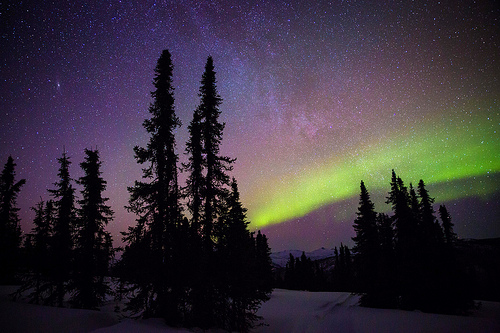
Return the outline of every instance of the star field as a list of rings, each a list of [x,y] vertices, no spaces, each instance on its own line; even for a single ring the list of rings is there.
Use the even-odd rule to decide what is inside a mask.
[[[33,215],[29,208],[42,198],[47,200],[58,170],[57,159],[65,148],[72,160],[71,176],[78,179],[84,148],[98,147],[103,163],[103,177],[108,183],[107,195],[117,216],[108,227],[116,241],[135,218],[123,209],[129,197],[126,188],[141,177],[140,167],[133,158],[133,146],[146,144],[148,137],[141,124],[148,115],[154,67],[162,49],[169,49],[173,59],[176,112],[183,124],[176,134],[179,155],[182,162],[188,126],[199,100],[197,94],[206,58],[213,56],[219,92],[223,99],[221,119],[226,122],[222,152],[237,159],[234,172],[253,228],[264,228],[274,249],[331,247],[350,240],[361,178],[374,198],[377,211],[388,211],[384,201],[392,168],[408,183],[424,179],[437,203],[446,203],[461,237],[500,237],[499,223],[500,122],[499,11],[493,1],[206,1],[178,1],[11,2],[1,9],[0,108],[0,161],[3,165],[11,153],[17,164],[17,177],[28,180],[18,199],[24,232],[29,232]]]

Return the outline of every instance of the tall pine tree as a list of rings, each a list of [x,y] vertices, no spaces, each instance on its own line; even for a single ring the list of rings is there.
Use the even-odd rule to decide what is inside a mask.
[[[224,201],[228,194],[227,186],[229,185],[230,179],[227,172],[232,170],[232,163],[236,160],[219,154],[225,124],[218,121],[221,112],[219,109],[222,100],[217,91],[215,72],[212,57],[208,57],[205,67],[205,71],[202,77],[199,95],[201,99],[199,107],[201,118],[200,126],[202,138],[202,152],[205,156],[205,176],[203,190],[204,203],[202,225],[202,233],[205,245],[209,251],[213,244],[213,238],[214,226],[223,209]]]
[[[186,192],[189,202],[188,206],[192,214],[192,225],[195,229],[195,233],[200,237],[199,250],[199,257],[196,263],[199,272],[199,278],[195,280],[192,294],[194,324],[202,327],[223,326],[218,319],[222,310],[217,308],[216,304],[224,304],[224,295],[218,292],[220,280],[217,278],[215,248],[218,240],[217,231],[221,227],[216,224],[222,221],[222,217],[226,208],[226,201],[229,195],[228,189],[230,180],[227,172],[232,170],[233,159],[220,155],[220,146],[225,125],[219,121],[221,98],[217,91],[215,72],[212,58],[208,57],[202,77],[199,93],[200,103],[194,114],[193,120],[189,128],[190,136],[186,152],[190,155],[187,169],[190,173],[187,184]]]
[[[269,246],[267,236],[258,230],[255,241],[256,251],[256,270],[255,270],[258,289],[261,295],[261,299],[265,300],[270,294],[272,292],[273,280],[272,261],[270,256],[271,254],[271,250]]]
[[[443,232],[436,218],[434,209],[433,208],[434,198],[430,197],[423,180],[420,180],[418,184],[418,192],[420,199],[420,215],[421,229],[424,239],[426,239],[430,246],[433,247],[437,246],[443,243]]]
[[[16,282],[15,276],[19,260],[19,249],[21,244],[22,238],[20,226],[20,220],[18,216],[19,208],[16,207],[17,197],[22,187],[25,183],[25,179],[15,181],[15,169],[16,165],[11,155],[9,156],[0,177],[0,268],[0,284],[7,284]]]
[[[236,180],[233,178],[229,197],[226,204],[227,211],[221,218],[221,223],[219,227],[216,256],[221,264],[218,268],[219,284],[218,290],[223,293],[227,310],[216,314],[219,318],[221,326],[231,331],[235,330],[241,332],[246,331],[252,327],[253,321],[257,318],[255,314],[261,302],[266,299],[266,295],[262,293],[256,280],[257,276],[257,264],[255,254],[255,241],[248,229],[248,222],[246,216],[246,210],[241,204]]]
[[[457,237],[456,233],[452,230],[454,225],[451,221],[451,217],[445,205],[440,205],[439,210],[440,218],[441,218],[444,235],[444,238],[447,245],[450,246],[456,241]]]
[[[419,273],[418,268],[414,263],[419,261],[419,239],[418,216],[415,217],[416,207],[412,207],[412,201],[416,200],[416,194],[409,193],[408,189],[401,178],[397,176],[394,170],[392,170],[391,187],[386,203],[390,203],[394,214],[392,217],[394,225],[396,275],[397,287],[397,291],[401,298],[401,306],[407,309],[411,309],[415,307],[416,299],[419,296],[415,286],[418,282],[418,277]]]
[[[141,272],[142,277],[135,276],[136,281],[141,283],[135,285],[137,296],[129,303],[129,307],[136,311],[143,311],[144,316],[162,316],[170,323],[174,323],[179,320],[177,308],[179,292],[173,289],[173,281],[180,280],[175,275],[177,270],[173,267],[175,249],[178,238],[176,234],[181,223],[181,208],[179,203],[180,195],[178,185],[178,176],[175,131],[181,124],[175,113],[172,79],[173,67],[170,53],[165,49],[158,60],[153,81],[155,89],[151,94],[154,100],[149,109],[152,117],[144,121],[143,125],[147,132],[151,135],[147,147],[134,147],[135,156],[139,164],[149,163],[147,167],[143,169],[143,178],[149,182],[142,182],[136,181],[134,186],[128,189],[131,194],[128,209],[139,216],[137,225],[129,230],[124,239],[128,244],[126,251],[143,251],[143,253],[124,253],[125,258],[136,258],[140,261],[140,257],[147,258],[148,263],[144,266],[128,267],[128,270],[146,269]],[[135,259],[128,264],[138,263]]]
[[[203,200],[203,192],[204,180],[203,171],[205,164],[205,160],[203,156],[202,147],[201,114],[200,110],[198,107],[194,112],[192,121],[188,127],[188,129],[190,136],[188,141],[186,144],[186,153],[188,156],[188,162],[183,164],[183,169],[189,173],[184,190],[184,196],[188,198],[187,208],[191,214],[191,224],[195,230],[199,230],[200,226]]]
[[[102,196],[106,188],[106,182],[101,176],[101,163],[98,151],[85,149],[86,158],[80,165],[85,174],[77,181],[83,188],[81,192],[82,198],[79,202],[80,208],[78,212],[78,226],[76,234],[75,255],[75,269],[73,278],[71,303],[74,307],[90,309],[97,309],[103,302],[106,295],[110,293],[110,288],[104,279],[107,274],[112,254],[111,235],[103,228],[111,221],[113,214],[111,207],[105,204],[109,199]]]
[[[65,296],[68,290],[67,284],[71,276],[74,239],[73,238],[73,233],[75,226],[75,192],[69,172],[69,167],[71,163],[67,155],[64,151],[62,157],[58,159],[60,166],[58,174],[59,180],[54,184],[56,188],[48,191],[54,198],[54,205],[56,212],[53,229],[53,234],[51,240],[52,279],[55,289],[54,293],[49,300],[50,305],[56,302],[57,306],[62,307]]]
[[[357,268],[357,289],[364,294],[361,298],[361,302],[365,305],[371,306],[375,305],[374,294],[377,288],[376,279],[378,267],[378,260],[380,252],[377,225],[377,213],[375,212],[374,205],[366,188],[363,181],[361,181],[360,188],[360,195],[359,206],[356,219],[354,222],[354,228],[356,235],[353,239],[355,245],[353,249],[355,264]]]

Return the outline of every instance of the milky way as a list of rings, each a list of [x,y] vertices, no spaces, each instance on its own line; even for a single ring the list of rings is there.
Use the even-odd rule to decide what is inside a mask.
[[[98,147],[103,163],[103,176],[108,183],[107,195],[116,213],[115,219],[108,227],[116,239],[135,219],[122,208],[128,201],[127,187],[141,177],[140,167],[134,160],[132,147],[147,143],[147,135],[141,124],[148,115],[154,66],[163,49],[169,49],[174,64],[175,108],[183,124],[176,134],[180,159],[184,160],[184,144],[187,139],[187,126],[199,101],[198,90],[206,58],[213,56],[217,74],[219,93],[223,99],[221,119],[227,123],[221,152],[237,159],[234,171],[253,227],[266,229],[274,250],[298,246],[308,251],[319,245],[331,247],[350,240],[361,179],[374,195],[377,210],[388,210],[383,201],[392,168],[408,183],[424,179],[437,203],[447,203],[460,237],[499,237],[500,127],[499,11],[493,1],[242,1],[123,1],[28,2],[7,4],[1,12],[0,157],[3,165],[10,153],[16,160],[18,178],[28,179],[18,199],[24,232],[29,232],[33,215],[29,208],[41,198],[48,199],[47,189],[56,181],[57,159],[65,148],[73,163],[70,171],[74,179],[83,174],[78,165],[83,160],[83,148]]]

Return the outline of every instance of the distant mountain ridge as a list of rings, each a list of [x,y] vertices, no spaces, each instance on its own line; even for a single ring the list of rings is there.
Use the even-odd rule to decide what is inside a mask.
[[[296,258],[301,256],[304,251],[300,250],[282,250],[284,251],[275,252],[271,253],[271,258],[274,268],[284,268],[289,259],[290,253]],[[323,247],[313,251],[305,252],[305,255],[313,261],[334,257],[334,249],[328,249]]]

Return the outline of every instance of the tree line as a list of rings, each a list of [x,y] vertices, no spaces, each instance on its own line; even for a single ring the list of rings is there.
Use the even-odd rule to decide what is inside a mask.
[[[438,211],[440,223],[433,208],[434,199],[428,193],[424,181],[420,180],[416,188],[411,184],[407,188],[401,178],[392,170],[391,187],[386,203],[391,205],[393,214],[377,213],[365,184],[361,180],[359,205],[353,226],[356,235],[353,239],[354,243],[352,250],[342,244],[338,250],[335,246],[333,257],[320,261],[313,261],[304,254],[296,259],[291,253],[284,272],[277,271],[275,275],[276,287],[298,290],[323,291],[350,291],[361,295],[361,305],[370,307],[416,309],[428,312],[447,313],[464,313],[473,306],[472,295],[474,280],[458,256],[456,244],[457,236],[453,230],[453,223],[445,205],[440,205]]]
[[[104,228],[114,215],[102,194],[106,187],[106,181],[101,177],[99,151],[85,149],[85,159],[80,165],[85,174],[75,182],[82,186],[81,200],[76,200],[75,189],[69,173],[70,160],[65,151],[58,161],[60,165],[58,174],[59,180],[54,183],[55,188],[48,191],[52,199],[45,201],[41,200],[32,208],[35,213],[32,232],[25,236],[22,258],[16,259],[22,264],[21,287],[16,293],[16,297],[20,297],[26,292],[30,292],[27,296],[30,301],[37,304],[64,306],[65,296],[70,295],[69,301],[72,307],[92,309],[97,309],[111,291],[105,278],[109,273],[109,266],[114,254],[111,235]]]
[[[219,154],[225,125],[219,121],[221,98],[218,94],[213,59],[208,56],[199,91],[200,102],[188,127],[189,137],[186,147],[187,162],[179,166],[176,150],[175,130],[182,125],[174,109],[173,67],[169,51],[164,49],[157,62],[153,84],[155,89],[151,94],[153,101],[149,107],[150,118],[143,121],[143,125],[150,137],[146,147],[133,147],[137,163],[144,165],[142,178],[129,187],[130,198],[126,209],[137,215],[136,224],[122,232],[124,245],[121,259],[110,268],[110,263],[117,249],[113,249],[111,236],[104,228],[114,215],[102,194],[107,183],[101,176],[99,151],[85,149],[85,161],[80,164],[85,174],[75,182],[82,186],[81,199],[77,200],[69,170],[70,160],[66,153],[58,160],[60,165],[57,181],[49,192],[52,199],[35,204],[34,228],[21,247],[22,238],[15,201],[25,179],[15,182],[14,162],[10,156],[1,178],[0,264],[8,269],[2,270],[1,283],[16,282],[22,250],[25,257],[21,285],[16,297],[28,292],[31,302],[62,306],[67,295],[72,307],[97,309],[112,292],[107,277],[111,274],[119,278],[118,298],[126,297],[126,312],[143,318],[162,317],[169,325],[206,328],[216,327],[231,330],[245,331],[253,327],[257,319],[256,312],[262,302],[268,299],[272,289],[272,269],[267,237],[260,232],[250,232],[245,209],[242,204],[236,180],[229,175],[235,159]],[[188,173],[186,186],[178,185],[179,171]]]
[[[353,250],[356,291],[362,294],[361,304],[366,306],[410,309],[417,309],[428,312],[451,313],[463,313],[472,306],[471,282],[462,266],[458,262],[454,245],[457,239],[449,213],[444,205],[439,205],[440,224],[433,207],[434,200],[428,193],[424,181],[420,180],[416,188],[410,183],[408,188],[399,176],[392,170],[391,187],[386,203],[390,204],[393,212],[392,216],[376,212],[365,184],[361,181],[359,206],[354,224],[356,235],[353,239],[355,243]]]
[[[275,282],[275,287],[293,290],[320,291],[353,291],[353,268],[351,252],[347,246],[341,243],[340,248],[334,247],[333,257],[312,261],[303,251],[300,257],[294,257],[290,252],[289,258],[284,269],[276,269],[274,273]]]

